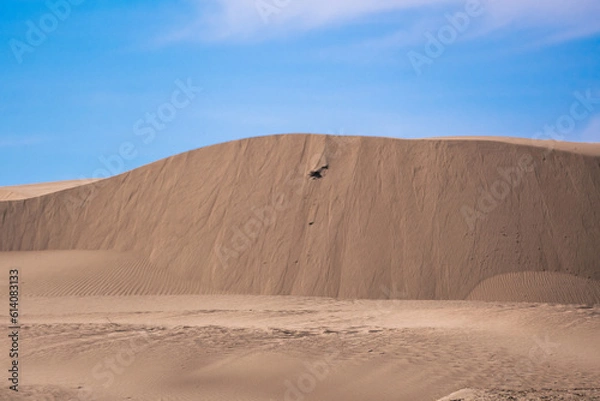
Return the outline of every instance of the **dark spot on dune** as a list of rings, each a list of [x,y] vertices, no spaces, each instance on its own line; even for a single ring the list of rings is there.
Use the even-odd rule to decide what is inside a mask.
[[[323,174],[324,170],[328,170],[328,164],[326,164],[315,170],[313,170],[309,172],[309,177],[314,180],[315,179],[319,179],[323,178]]]

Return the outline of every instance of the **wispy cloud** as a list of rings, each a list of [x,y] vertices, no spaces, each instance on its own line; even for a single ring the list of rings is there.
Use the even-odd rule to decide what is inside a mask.
[[[563,41],[600,33],[600,3],[596,0],[580,0],[576,2],[569,2],[562,0],[548,0],[541,2],[537,0],[380,0],[376,1],[356,0],[190,0],[193,10],[186,22],[161,37],[159,41],[166,43],[190,40],[224,41],[229,40],[256,40],[269,39],[280,35],[299,34],[316,29],[342,25],[376,14],[395,12],[427,10],[430,17],[433,6],[439,8],[441,17],[448,11],[464,9],[467,2],[478,2],[487,9],[480,31],[481,35],[505,28],[518,29],[538,28],[543,37],[537,40],[547,39],[552,42]],[[412,21],[413,26],[422,25],[417,21]]]
[[[32,135],[24,136],[11,135],[7,136],[0,137],[0,148],[19,147],[31,146],[38,145],[49,142],[51,139],[50,137],[42,135]]]

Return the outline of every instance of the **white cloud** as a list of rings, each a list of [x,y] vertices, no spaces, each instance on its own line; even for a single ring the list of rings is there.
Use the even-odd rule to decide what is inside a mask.
[[[441,18],[448,12],[464,10],[466,2],[480,2],[486,8],[480,34],[484,34],[503,28],[540,28],[548,41],[556,42],[594,34],[600,32],[600,0],[581,0],[570,2],[562,0],[355,0],[190,0],[196,11],[196,15],[188,23],[164,36],[161,41],[166,43],[184,40],[257,40],[276,37],[282,35],[303,33],[311,30],[349,23],[365,17],[388,12],[423,11],[431,18],[431,14],[439,12]],[[419,20],[411,23],[419,27]]]

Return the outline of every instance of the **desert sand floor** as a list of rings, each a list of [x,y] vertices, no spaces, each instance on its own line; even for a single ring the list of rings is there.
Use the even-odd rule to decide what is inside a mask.
[[[459,391],[446,400],[600,400],[600,307],[527,303],[493,303],[466,301],[337,300],[326,298],[232,295],[204,295],[200,296],[26,297],[21,301],[22,321],[21,390],[17,398],[2,387],[0,400],[257,400],[382,400],[437,400]]]

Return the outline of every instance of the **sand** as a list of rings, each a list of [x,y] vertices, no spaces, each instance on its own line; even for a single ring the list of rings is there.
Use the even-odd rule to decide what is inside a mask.
[[[230,142],[178,155],[112,178],[30,199],[0,203],[0,252],[62,251],[70,263],[54,275],[56,286],[62,286],[87,268],[86,259],[68,255],[74,251],[98,252],[93,260],[119,252],[124,260],[88,268],[99,283],[127,280],[121,293],[130,295],[237,293],[260,295],[290,295],[350,298],[389,298],[382,287],[397,288],[392,298],[497,300],[477,288],[486,280],[502,277],[514,279],[539,302],[599,302],[600,196],[600,149],[596,146],[554,144],[552,152],[536,141],[530,147],[517,141],[469,140],[409,140],[311,135],[281,135]],[[30,285],[42,289],[40,295],[57,292],[62,295],[109,294],[80,282],[67,291],[38,284],[32,276]],[[559,282],[565,278],[564,292],[546,291],[548,281]],[[500,300],[523,300],[523,295],[504,293]],[[324,167],[322,179],[311,179],[308,174]]]
[[[556,397],[574,389],[587,389],[598,397],[600,378],[600,308],[526,303],[495,303],[460,301],[337,300],[328,298],[232,295],[32,297],[22,301],[23,318],[22,341],[23,388],[19,399],[2,389],[0,400],[240,400],[376,400],[385,401],[436,400],[464,388],[489,389],[487,393],[500,392],[497,398],[462,398],[466,400],[508,400],[501,391],[526,391],[548,389]],[[544,400],[562,400],[571,398],[540,398]],[[531,400],[536,398],[513,398],[517,400]],[[580,397],[573,400],[595,399]]]
[[[296,134],[262,137],[220,144],[178,155],[108,179],[31,185],[0,188],[0,295],[8,300],[8,270],[19,268],[21,300],[21,390],[17,397],[5,386],[0,389],[0,400],[441,400],[552,400],[599,399],[600,367],[600,145],[500,138],[456,138],[412,140]],[[1,351],[0,366],[9,366],[7,352]],[[8,334],[8,313],[0,326]]]
[[[80,180],[75,180],[52,182],[36,184],[28,184],[24,185],[0,187],[0,201],[9,200],[18,200],[31,198],[48,194],[83,185],[97,181],[94,179],[82,179]]]

